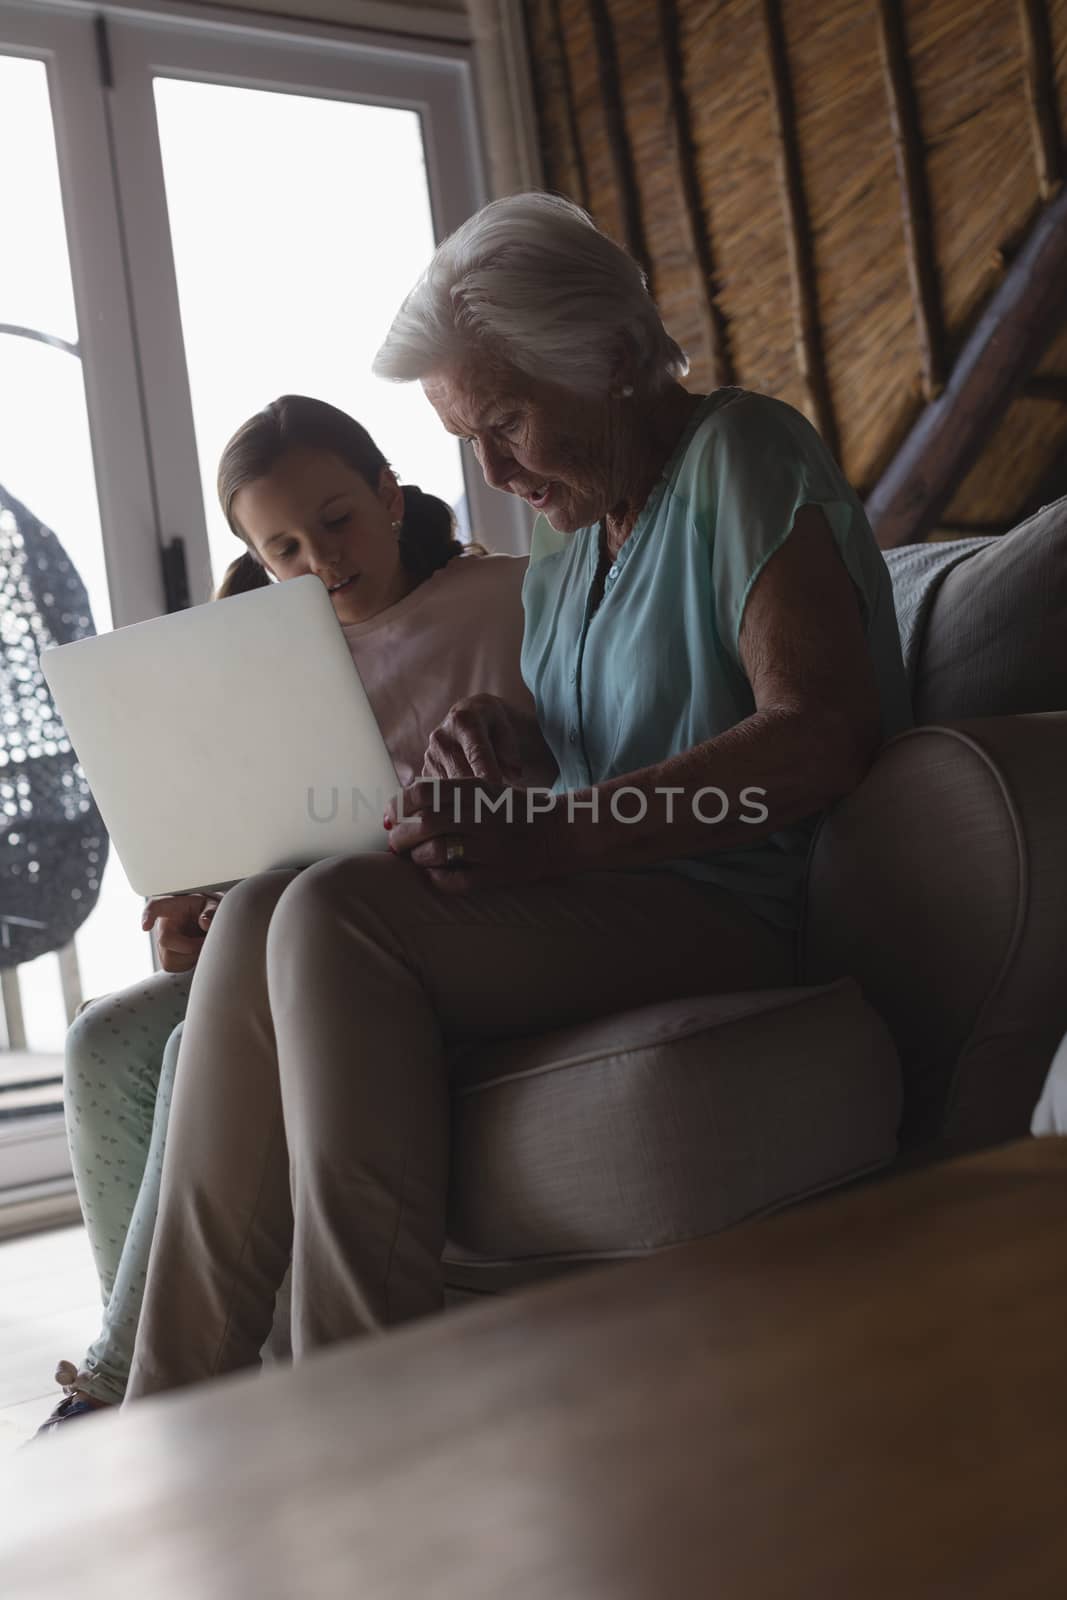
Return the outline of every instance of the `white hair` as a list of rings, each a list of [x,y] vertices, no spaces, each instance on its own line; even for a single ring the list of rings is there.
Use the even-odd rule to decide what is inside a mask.
[[[639,266],[627,253],[598,230],[586,212],[562,197],[533,191],[489,203],[440,244],[425,271],[404,301],[372,365],[376,375],[398,382],[417,380],[480,352],[535,379],[547,380],[585,395],[603,395],[624,383],[654,391],[689,371],[686,356],[665,329]]]

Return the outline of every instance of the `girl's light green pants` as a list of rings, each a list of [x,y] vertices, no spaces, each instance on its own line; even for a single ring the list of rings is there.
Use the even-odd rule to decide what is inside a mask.
[[[125,1394],[158,1205],[160,1175],[178,1049],[192,975],[159,973],[124,991],[90,1002],[74,1020],[67,1036],[64,1083],[66,1123],[77,1190],[100,1282],[104,1309],[101,1331],[79,1366],[77,1387],[103,1402],[119,1403]]]

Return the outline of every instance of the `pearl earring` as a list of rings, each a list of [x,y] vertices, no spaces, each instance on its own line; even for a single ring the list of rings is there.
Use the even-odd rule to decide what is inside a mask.
[[[403,524],[401,520],[393,520],[391,525],[393,533],[398,534],[402,531]]]

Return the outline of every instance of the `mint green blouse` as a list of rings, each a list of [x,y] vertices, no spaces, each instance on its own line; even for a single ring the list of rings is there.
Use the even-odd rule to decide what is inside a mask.
[[[739,656],[738,640],[747,597],[767,561],[788,538],[798,509],[809,504],[822,509],[859,598],[880,694],[883,736],[888,737],[911,724],[911,714],[888,572],[858,499],[812,426],[794,409],[778,400],[737,389],[721,389],[707,397],[694,414],[607,577],[602,602],[591,619],[588,605],[598,562],[598,528],[559,535],[543,517],[536,523],[523,595],[525,621],[521,672],[535,699],[540,725],[559,765],[558,792],[578,790],[654,764],[715,737],[755,712],[754,698]],[[744,846],[665,863],[668,868],[735,892],[757,913],[780,927],[797,927],[809,843],[817,818]]]

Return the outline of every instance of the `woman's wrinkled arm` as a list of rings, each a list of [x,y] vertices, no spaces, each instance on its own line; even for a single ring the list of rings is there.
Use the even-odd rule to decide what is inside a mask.
[[[856,787],[872,762],[881,738],[880,704],[873,662],[862,624],[860,602],[822,513],[810,505],[798,513],[791,536],[770,559],[753,586],[742,621],[738,650],[756,702],[753,714],[721,735],[657,765],[596,786],[597,822],[590,820],[594,790],[575,797],[573,819],[560,828],[565,870],[633,866],[750,843],[821,810]],[[638,790],[647,802],[647,814],[638,822],[620,823],[612,815],[612,796],[621,789]],[[614,806],[623,814],[639,813],[642,804],[635,795],[618,796]],[[698,795],[701,790],[722,791],[730,806],[722,821],[707,821],[724,807],[716,794]]]

